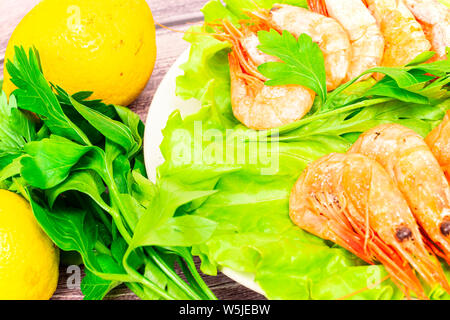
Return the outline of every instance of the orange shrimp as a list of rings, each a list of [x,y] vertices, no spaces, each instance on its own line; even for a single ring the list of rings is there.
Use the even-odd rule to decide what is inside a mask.
[[[260,130],[275,128],[301,119],[312,107],[315,96],[314,91],[299,85],[267,86],[263,83],[267,80],[257,69],[258,65],[270,61],[277,61],[276,58],[265,54],[258,49],[259,41],[256,34],[257,30],[268,30],[269,26],[261,23],[248,26],[244,20],[242,24],[242,28],[238,29],[225,19],[220,25],[215,25],[222,28],[225,32],[217,32],[216,37],[222,40],[229,41],[232,45],[232,50],[229,55],[232,109],[235,116],[239,121],[249,128]]]
[[[435,157],[439,163],[444,172],[446,176],[448,181],[450,181],[450,111],[448,111],[440,125],[433,129],[430,134],[426,137],[425,141],[430,148]]]
[[[309,7],[314,11],[333,18],[339,22],[348,34],[350,38],[352,50],[352,56],[351,61],[345,82],[352,80],[367,70],[380,65],[383,57],[384,49],[384,38],[378,25],[375,19],[362,0],[308,0]],[[372,75],[368,74],[360,79],[364,80],[368,78]]]
[[[300,7],[283,4],[275,4],[269,12],[264,14],[259,13],[259,16],[269,20],[269,24],[279,30],[286,30],[298,38],[302,34],[307,34],[318,44],[323,53],[325,61],[325,67],[327,82],[327,91],[333,90],[343,83],[347,75],[351,59],[352,50],[349,37],[341,25],[334,19],[308,10]]]
[[[445,254],[439,254],[450,262],[450,186],[439,164],[422,137],[412,130],[398,124],[385,124],[376,127],[363,134],[356,142],[349,151],[363,154],[379,162],[386,170],[397,185],[406,199],[416,219],[426,235]],[[435,248],[430,242],[430,247]],[[440,253],[435,249],[436,254]]]
[[[352,252],[365,261],[372,263],[377,260],[383,264],[393,280],[408,298],[413,291],[420,298],[427,299],[424,291],[413,270],[414,269],[432,286],[439,284],[449,291],[449,286],[439,263],[433,254],[428,252],[417,224],[403,196],[380,164],[364,155],[356,154],[331,154],[312,163],[304,171],[293,188],[290,198],[290,216],[292,221],[301,228],[322,238],[333,241]]]
[[[448,7],[436,0],[404,0],[406,4],[423,28],[426,36],[432,45],[432,50],[436,52],[437,54],[434,60],[442,60],[446,59],[446,47],[450,46],[450,10]]]
[[[411,12],[406,6],[402,0],[365,0],[378,23],[385,40],[385,49],[382,62],[382,66],[393,67],[403,66],[410,62],[420,54],[431,49],[431,45],[425,35],[424,31]],[[380,78],[379,74],[376,78]]]

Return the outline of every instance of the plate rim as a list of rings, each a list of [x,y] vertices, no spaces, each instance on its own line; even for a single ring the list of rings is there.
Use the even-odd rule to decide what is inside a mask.
[[[171,66],[160,83],[151,101],[146,119],[143,147],[145,165],[149,179],[155,183],[157,175],[156,168],[165,161],[164,160],[159,147],[163,138],[162,131],[165,127],[170,114],[177,109],[183,114],[182,110],[183,104],[190,104],[189,108],[191,112],[184,115],[195,113],[196,106],[199,111],[201,107],[199,101],[194,99],[188,100],[183,100],[176,96],[175,90],[176,86],[176,78],[184,73],[180,68],[189,58],[191,46],[190,46],[182,52]],[[218,266],[220,271],[229,278],[251,290],[267,297],[263,289],[255,281],[255,274],[237,271],[230,268]],[[177,107],[171,105],[173,101],[166,106],[160,102],[171,98],[179,101]],[[172,92],[172,96],[163,98],[167,92]]]

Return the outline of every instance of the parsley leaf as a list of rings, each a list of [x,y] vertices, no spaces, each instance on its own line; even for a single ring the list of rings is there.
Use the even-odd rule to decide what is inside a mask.
[[[1,93],[0,98],[0,154],[20,152],[24,145],[28,142],[34,139],[35,133],[35,124],[23,113],[18,109],[15,96],[10,96],[9,103],[5,93]]]
[[[259,49],[266,54],[277,57],[283,62],[269,62],[261,65],[257,68],[264,76],[270,79],[265,84],[270,86],[279,85],[297,84],[307,87],[316,92],[323,103],[326,99],[327,94],[326,79],[326,75],[323,54],[318,45],[312,41],[310,36],[303,34],[297,39],[290,33],[284,30],[281,35],[273,29],[269,31],[262,31],[258,32],[258,37],[260,42]]]
[[[5,96],[0,96],[0,187],[20,192],[27,198],[40,225],[47,234],[62,250],[79,252],[86,267],[87,275],[83,280],[82,289],[86,299],[101,299],[115,286],[123,282],[141,298],[186,299],[216,299],[195,269],[189,247],[210,237],[217,224],[206,218],[174,217],[177,208],[172,203],[183,203],[193,200],[173,187],[169,193],[171,197],[161,197],[162,190],[145,178],[142,147],[144,126],[138,115],[127,108],[105,104],[98,100],[88,100],[90,92],[80,92],[72,96],[56,85],[49,84],[42,73],[37,51],[30,50],[28,56],[23,48],[16,47],[14,62],[8,61],[7,67],[17,88],[11,96],[8,104]],[[172,266],[175,258],[180,265],[189,282],[184,281]],[[148,228],[144,221],[158,221],[158,228]],[[175,243],[168,235],[178,236]],[[27,118],[29,111],[34,112],[33,117]],[[182,248],[170,248],[174,243]],[[171,258],[166,260],[168,253],[172,254]],[[193,195],[206,196],[200,192]],[[161,212],[165,219],[161,221]]]
[[[11,76],[11,81],[19,88],[13,92],[17,99],[19,108],[33,112],[40,116],[48,128],[52,130],[55,134],[66,136],[72,140],[89,145],[91,144],[86,134],[71,121],[65,114],[56,96],[47,82],[42,72],[40,65],[39,57],[36,51],[32,49],[29,50],[29,58],[22,47],[15,47],[15,55],[14,62],[8,61],[6,66]]]

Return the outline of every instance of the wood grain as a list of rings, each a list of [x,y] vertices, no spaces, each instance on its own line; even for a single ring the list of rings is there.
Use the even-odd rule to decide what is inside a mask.
[[[158,51],[155,69],[152,76],[143,93],[130,107],[145,120],[151,100],[160,82],[170,67],[176,59],[189,45],[182,40],[182,34],[157,27],[157,45]],[[155,21],[159,23],[181,31],[186,30],[190,25],[201,22],[202,16],[200,9],[208,1],[202,0],[149,0],[149,5],[153,13]],[[37,4],[40,0],[0,0],[0,75],[3,74],[3,59],[8,40],[14,29],[26,13]],[[235,300],[254,299],[263,299],[264,297],[236,283],[222,274],[215,277],[203,276],[206,282],[219,299]],[[59,300],[76,300],[84,298],[78,287],[70,289],[72,272],[67,273],[67,267],[61,267],[58,288],[52,299]],[[137,299],[137,297],[124,286],[115,289],[108,295],[107,299]]]

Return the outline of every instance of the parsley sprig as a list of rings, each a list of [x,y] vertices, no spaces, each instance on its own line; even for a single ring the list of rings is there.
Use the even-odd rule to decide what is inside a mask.
[[[185,191],[179,181],[166,179],[164,191],[147,179],[143,158],[142,146],[144,127],[138,115],[127,108],[105,104],[97,100],[87,100],[91,93],[85,92],[70,95],[58,86],[49,85],[43,76],[37,52],[31,49],[27,54],[23,48],[16,47],[14,61],[7,61],[7,67],[13,82],[18,88],[7,101],[4,93],[0,98],[0,187],[19,192],[27,198],[40,225],[58,247],[67,252],[76,251],[81,255],[87,272],[80,286],[87,299],[101,299],[113,288],[123,283],[143,299],[216,299],[199,275],[190,252],[190,246],[206,241],[215,230],[216,223],[206,218],[200,219],[189,216],[175,217],[177,207],[208,194],[200,190],[196,192]],[[175,270],[175,263],[180,266],[188,282],[184,281]]]
[[[298,84],[307,87],[316,92],[322,101],[326,101],[327,94],[326,77],[323,53],[317,44],[312,41],[311,37],[303,33],[297,40],[291,33],[284,31],[280,34],[276,31],[272,29],[269,31],[259,31],[258,36],[260,42],[259,49],[266,54],[277,57],[283,62],[268,62],[259,66],[258,70],[266,77],[270,79],[265,84],[271,86],[279,85]]]
[[[268,31],[259,31],[258,36],[260,43],[259,49],[266,54],[279,58],[282,62],[268,62],[259,66],[258,70],[269,79],[265,84],[270,86],[279,85],[301,85],[309,88],[317,94],[320,100],[319,112],[328,110],[339,101],[339,95],[352,86],[365,75],[375,73],[385,74],[384,78],[360,94],[359,99],[387,97],[407,102],[418,103],[428,103],[446,93],[442,90],[449,82],[450,63],[448,59],[431,63],[425,63],[434,56],[433,52],[424,52],[407,65],[402,67],[377,67],[369,69],[351,81],[342,85],[327,95],[325,66],[323,54],[318,45],[312,41],[310,36],[303,34],[297,39],[287,31],[280,33],[272,29]],[[440,79],[430,86],[430,82],[438,77]]]

